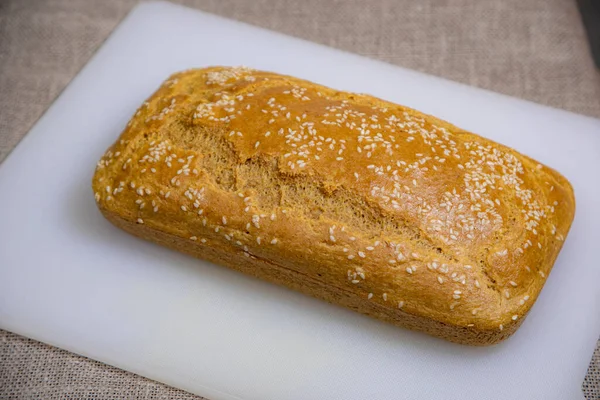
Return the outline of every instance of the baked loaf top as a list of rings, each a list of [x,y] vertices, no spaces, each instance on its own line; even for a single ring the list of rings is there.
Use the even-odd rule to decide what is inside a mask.
[[[139,108],[119,139],[99,161],[92,186],[100,209],[193,242],[200,242],[266,260],[390,308],[440,323],[492,334],[516,328],[537,297],[553,265],[574,217],[575,203],[572,188],[562,175],[514,150],[414,110],[365,95],[342,92],[296,78],[244,68],[211,67],[175,73]]]

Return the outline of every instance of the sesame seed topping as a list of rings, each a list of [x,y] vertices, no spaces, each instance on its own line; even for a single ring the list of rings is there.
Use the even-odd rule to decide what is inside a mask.
[[[518,319],[518,315],[513,315],[512,318],[513,321],[516,321]]]
[[[384,301],[387,301],[388,296],[387,293],[383,293],[383,294],[382,296]]]
[[[367,297],[369,299],[371,299],[373,297],[373,293],[369,293]]]
[[[399,309],[403,308],[403,307],[405,303],[404,301],[399,301],[398,306]]]
[[[273,238],[275,239],[272,239],[270,243],[273,245],[277,244],[278,243],[278,239],[277,238]]]
[[[139,224],[144,224],[144,223],[143,219],[139,218],[137,220],[138,225]]]

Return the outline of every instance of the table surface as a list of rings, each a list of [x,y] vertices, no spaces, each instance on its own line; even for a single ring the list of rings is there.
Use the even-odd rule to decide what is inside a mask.
[[[480,2],[476,0],[423,1],[375,0],[368,3],[309,0],[303,2],[263,0],[248,2],[241,0],[190,1],[179,1],[196,8],[427,73],[578,113],[600,117],[600,75],[593,65],[580,16],[575,1],[553,0],[509,0],[502,2]],[[0,162],[17,143],[137,1],[129,0],[88,1],[84,0],[5,0],[0,5]],[[190,394],[135,375],[8,332],[0,331],[0,398],[115,398],[199,398]],[[600,399],[600,350],[597,348],[582,389],[588,399]]]

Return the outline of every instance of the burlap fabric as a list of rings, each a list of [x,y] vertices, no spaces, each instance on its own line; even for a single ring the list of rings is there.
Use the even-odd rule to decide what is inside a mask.
[[[196,8],[449,79],[583,114],[600,117],[600,75],[593,65],[575,0],[515,0],[493,1],[469,0],[383,0],[359,1],[189,0],[180,2]],[[0,0],[0,161],[7,155],[137,1],[133,0],[47,0]],[[198,397],[85,358],[0,330],[0,398],[89,399],[155,398],[190,399]],[[600,399],[600,350],[597,349],[582,387],[587,399]]]

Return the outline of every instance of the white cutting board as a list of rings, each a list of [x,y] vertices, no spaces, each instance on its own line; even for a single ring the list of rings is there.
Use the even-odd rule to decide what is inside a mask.
[[[144,4],[133,11],[0,167],[0,327],[214,399],[290,400],[295,399],[582,399],[580,388],[600,330],[600,271],[598,253],[600,218],[600,121],[475,89],[166,3]],[[173,71],[215,64],[248,66],[291,74],[345,90],[366,92],[431,113],[518,149],[564,173],[574,185],[577,198],[577,216],[563,250],[538,301],[519,331],[508,342],[489,348],[465,347],[387,325],[354,313],[133,238],[107,223],[96,209],[90,185],[96,161],[119,134],[138,105]]]

